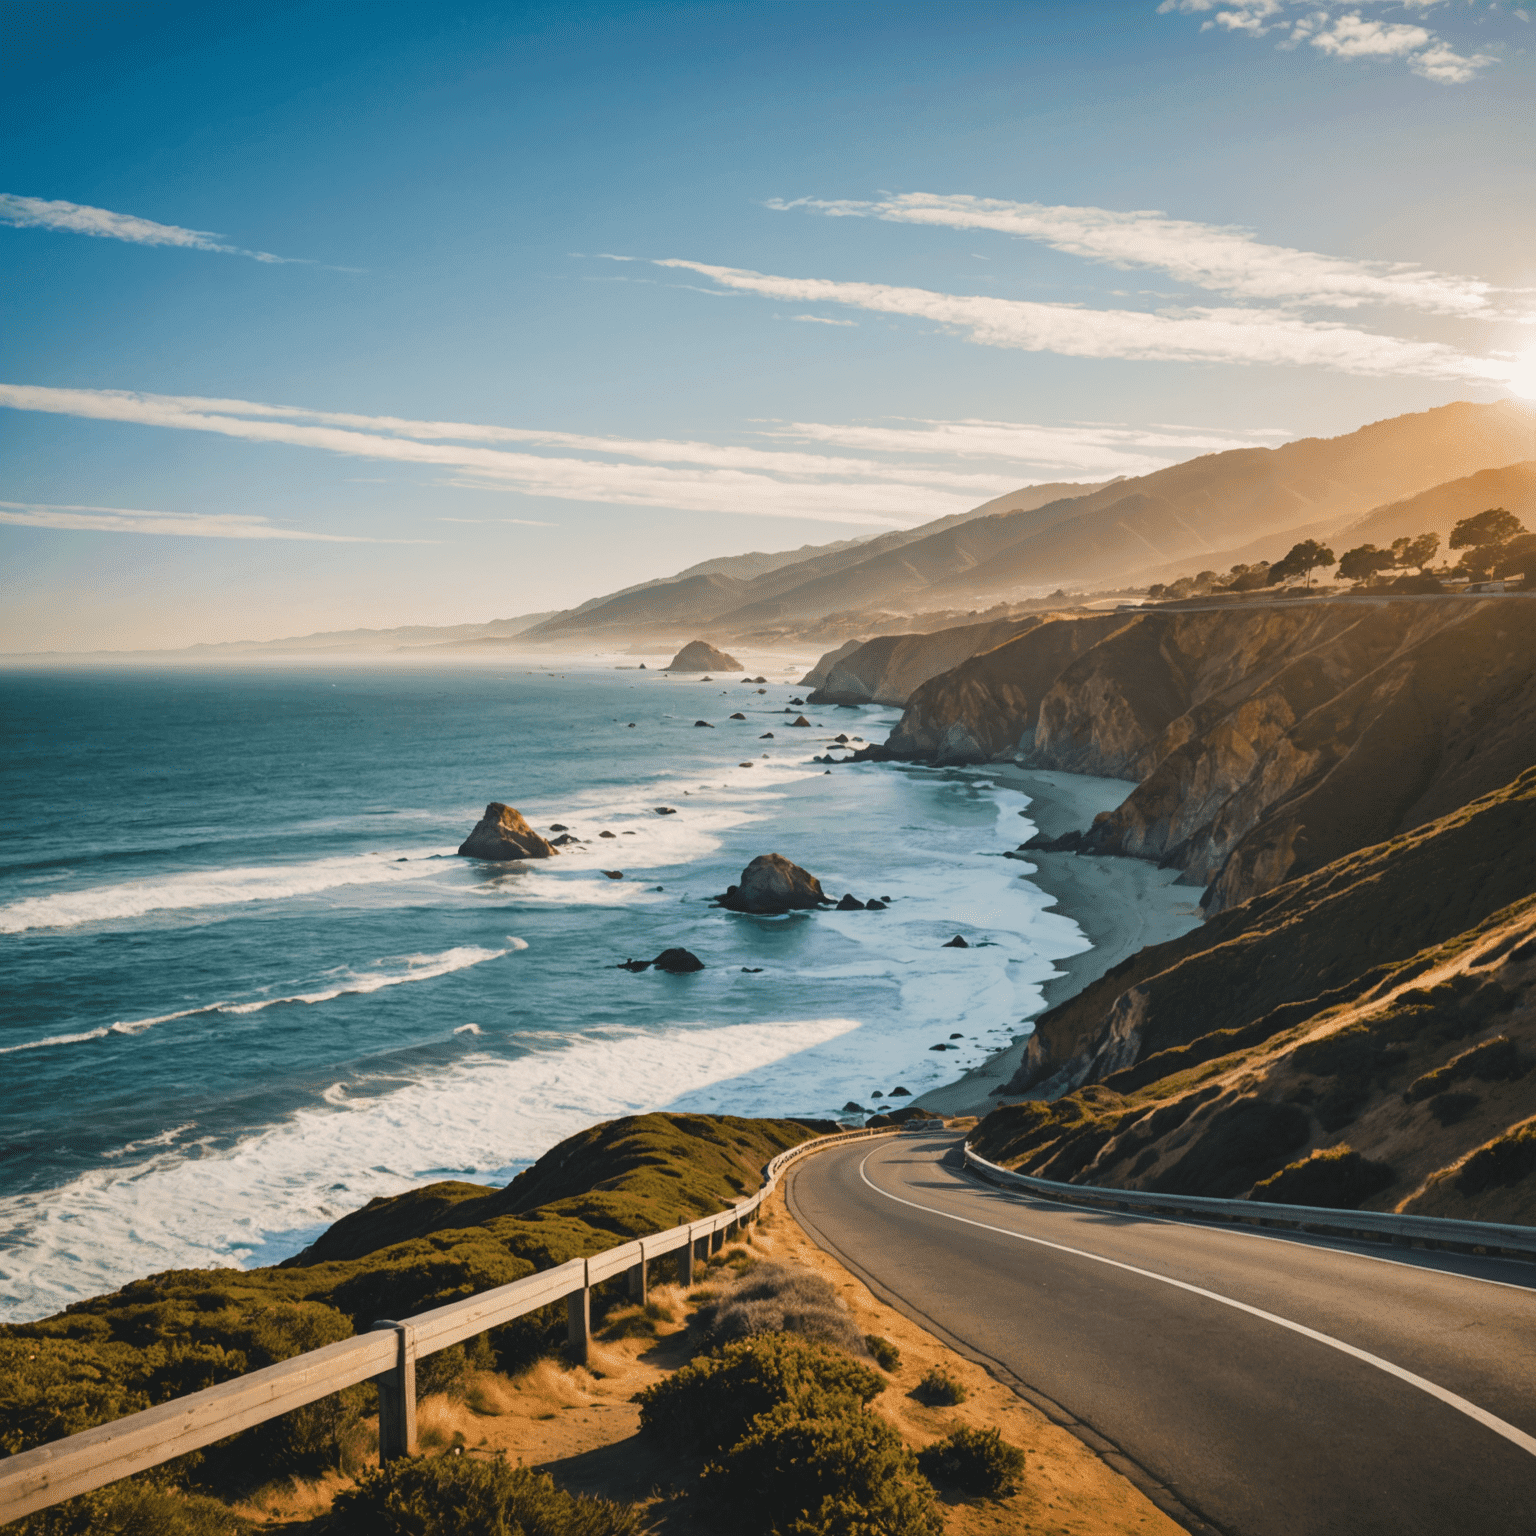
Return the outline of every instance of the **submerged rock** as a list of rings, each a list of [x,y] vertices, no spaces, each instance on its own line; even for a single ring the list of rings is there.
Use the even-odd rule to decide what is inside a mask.
[[[616,839],[616,834],[609,830],[604,830],[599,833],[599,837],[605,839]]]
[[[962,936],[957,935],[941,947],[952,948],[966,948],[971,947],[966,939]]]
[[[625,878],[623,871],[613,870],[602,870],[601,873],[611,880],[621,880]]]
[[[569,845],[580,844],[582,840],[569,833],[565,833],[553,840],[551,846],[556,848]]]
[[[710,722],[701,719],[695,721],[694,724],[695,728],[714,728]]]
[[[735,671],[740,670],[740,663],[728,654],[700,639],[683,646],[665,670],[689,672]]]
[[[557,856],[557,849],[534,831],[518,811],[501,802],[491,802],[486,809],[485,815],[458,849],[458,855],[487,860],[504,861]]]
[[[744,714],[739,712],[731,714],[729,718],[733,720],[745,720],[746,718]]]
[[[762,740],[765,739],[770,740],[774,739],[774,732],[768,732],[762,734],[758,739]]]
[[[740,883],[732,886],[719,898],[719,904],[727,909],[746,913],[771,914],[800,909],[816,909],[828,900],[818,880],[802,868],[777,854],[766,854],[753,859],[743,872]]]
[[[664,806],[659,806],[654,808],[655,814],[660,815],[673,815],[677,813],[675,808]]]

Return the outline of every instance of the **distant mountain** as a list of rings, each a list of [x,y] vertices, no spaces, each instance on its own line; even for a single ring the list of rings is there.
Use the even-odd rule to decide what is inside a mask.
[[[1250,548],[1276,559],[1280,542],[1350,528],[1382,508],[1423,523],[1430,509],[1399,504],[1531,456],[1532,409],[1512,401],[1482,405],[1461,402],[1368,425],[1338,438],[1307,438],[1272,449],[1243,449],[1202,456],[1143,476],[1104,484],[1025,487],[964,514],[813,555],[746,579],[744,569],[714,571],[708,586],[691,573],[582,606],[529,630],[529,640],[564,639],[580,634],[668,636],[688,629],[719,639],[814,623],[828,615],[980,607],[1063,589],[1106,589],[1206,567],[1225,569]],[[1403,520],[1383,512],[1382,527]],[[1448,492],[1440,516],[1457,498]]]
[[[1536,460],[1485,470],[1375,509],[1336,532],[1337,552],[1369,541],[1385,548],[1396,538],[1434,531],[1446,541],[1456,521],[1488,508],[1502,507],[1523,520],[1531,531],[1536,531]]]
[[[215,657],[249,653],[292,653],[386,651],[431,646],[447,642],[510,638],[552,616],[551,610],[502,620],[446,626],[407,626],[385,629],[352,629],[261,641],[242,641],[194,644],[177,653]]]

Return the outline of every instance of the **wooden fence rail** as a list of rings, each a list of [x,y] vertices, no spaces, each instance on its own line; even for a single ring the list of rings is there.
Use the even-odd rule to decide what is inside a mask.
[[[680,1250],[681,1283],[691,1285],[696,1263],[723,1245],[725,1237],[755,1217],[785,1168],[804,1156],[853,1140],[889,1133],[878,1128],[811,1139],[775,1157],[766,1167],[759,1192],[723,1211],[399,1321],[381,1319],[372,1330],[69,1437],[0,1460],[0,1525],[172,1459],[364,1381],[373,1380],[379,1389],[381,1462],[415,1453],[415,1361],[560,1300],[566,1299],[569,1343],[576,1361],[585,1363],[590,1342],[590,1296],[594,1285],[626,1275],[631,1298],[644,1300],[651,1261]]]

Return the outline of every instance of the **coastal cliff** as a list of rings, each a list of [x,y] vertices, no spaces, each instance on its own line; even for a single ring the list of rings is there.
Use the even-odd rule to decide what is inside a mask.
[[[1069,843],[1082,852],[1141,856],[1181,870],[1189,883],[1209,886],[1203,904],[1214,914],[1354,851],[1412,829],[1508,782],[1528,763],[1536,712],[1536,604],[1523,599],[1439,599],[1286,601],[1052,619],[920,686],[879,755],[947,763],[1000,761],[1136,781],[1125,802]]]
[[[1023,1065],[1004,1093],[1031,1093],[1033,1101],[994,1112],[977,1132],[978,1149],[1045,1177],[1171,1192],[1403,1210],[1497,1221],[1536,1220],[1536,774],[1533,768],[1509,785],[1415,831],[1358,852],[1220,914],[1191,934],[1137,954],[1037,1021]]]
[[[823,658],[806,680],[816,678],[810,704],[876,704],[905,705],[919,686],[980,652],[991,649],[1043,623],[1043,616],[959,626],[931,633],[881,636],[861,644],[855,642]]]

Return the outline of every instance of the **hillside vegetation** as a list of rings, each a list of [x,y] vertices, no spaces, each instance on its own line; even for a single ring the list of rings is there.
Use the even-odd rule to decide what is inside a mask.
[[[761,1185],[760,1169],[777,1153],[814,1133],[796,1122],[653,1113],[598,1125],[564,1141],[502,1189],[449,1181],[376,1201],[336,1224],[309,1249],[281,1266],[251,1270],[168,1270],[34,1323],[0,1326],[0,1452],[15,1453],[364,1331],[379,1317],[406,1317],[723,1208]],[[374,1395],[360,1386],[332,1396],[149,1475],[228,1496],[283,1473],[313,1475],[333,1466],[355,1466],[373,1449],[361,1427]],[[418,1369],[418,1392],[444,1391],[473,1367],[517,1368],[553,1346],[563,1332],[564,1306],[543,1309],[476,1340],[425,1358]]]

